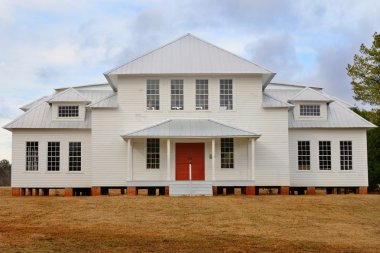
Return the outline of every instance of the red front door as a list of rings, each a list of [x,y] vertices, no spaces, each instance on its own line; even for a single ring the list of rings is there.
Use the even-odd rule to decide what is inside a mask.
[[[205,160],[204,143],[176,143],[176,180],[189,180],[189,165],[191,162],[192,170],[192,180],[205,180]]]

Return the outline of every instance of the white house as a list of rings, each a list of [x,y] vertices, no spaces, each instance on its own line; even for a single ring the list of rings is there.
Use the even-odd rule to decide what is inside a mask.
[[[12,193],[16,196],[48,194],[49,189],[65,188],[66,195],[90,194],[95,195],[106,194],[109,188],[119,188],[131,195],[137,194],[138,189],[147,188],[151,195],[158,189],[160,194],[181,195],[215,195],[225,190],[228,194],[238,187],[247,195],[257,194],[260,187],[278,188],[281,194],[293,192],[313,194],[317,187],[366,193],[368,183],[366,130],[377,127],[354,113],[350,104],[325,93],[322,88],[270,83],[275,73],[194,36],[188,34],[172,42],[105,73],[108,83],[56,89],[54,94],[39,99],[21,108],[25,113],[4,127],[13,133]]]

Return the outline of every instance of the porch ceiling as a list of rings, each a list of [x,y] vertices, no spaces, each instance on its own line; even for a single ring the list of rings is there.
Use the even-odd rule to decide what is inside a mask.
[[[122,137],[127,139],[132,138],[153,138],[151,137],[160,138],[207,138],[216,137],[222,138],[226,137],[243,138],[259,138],[261,135],[251,132],[247,131],[221,123],[211,119],[170,119],[163,122],[129,133],[122,135]]]

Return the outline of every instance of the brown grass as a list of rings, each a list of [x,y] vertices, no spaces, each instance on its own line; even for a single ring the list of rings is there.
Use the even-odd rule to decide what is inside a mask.
[[[380,195],[341,195],[309,196],[258,196],[182,197],[115,196],[83,197],[10,197],[10,190],[4,187],[0,192],[0,252],[218,252],[380,252]]]

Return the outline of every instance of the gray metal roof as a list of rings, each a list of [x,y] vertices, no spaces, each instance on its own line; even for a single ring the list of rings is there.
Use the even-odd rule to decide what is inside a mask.
[[[115,93],[103,99],[89,105],[88,106],[88,107],[93,108],[116,108],[118,107],[117,98],[117,93]]]
[[[315,90],[308,87],[305,88],[301,90],[301,91],[291,98],[290,97],[289,101],[318,101],[331,102],[333,101],[332,98]]]
[[[71,87],[61,92],[59,92],[52,96],[53,97],[49,99],[49,102],[84,102],[89,103],[90,101],[73,88]]]
[[[376,128],[377,126],[366,120],[357,114],[340,102],[336,101],[330,103],[327,110],[327,120],[295,120],[294,117],[293,110],[289,110],[289,120],[288,122],[289,128]]]
[[[271,96],[267,94],[263,93],[263,99],[262,106],[265,108],[278,108],[289,107],[293,107],[293,105],[286,102],[284,102]]]
[[[44,96],[42,97],[41,97],[19,108],[20,109],[24,111],[27,111],[36,105],[43,101],[45,101],[50,97],[48,96]]]
[[[129,74],[127,75],[146,74],[234,74],[263,74],[264,82],[269,82],[274,76],[273,72],[259,65],[218,47],[210,43],[200,39],[190,34],[187,34],[174,41],[145,54],[123,65],[104,73],[109,82],[116,89],[116,85],[111,77],[112,75]]]
[[[122,135],[123,138],[138,138],[155,137],[164,138],[168,137],[172,138],[195,137],[199,138],[210,137],[252,137],[257,138],[261,135],[233,127],[210,119],[170,119],[165,121],[148,127],[128,134]]]

